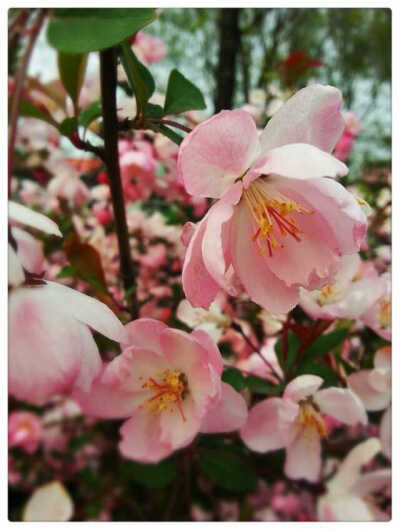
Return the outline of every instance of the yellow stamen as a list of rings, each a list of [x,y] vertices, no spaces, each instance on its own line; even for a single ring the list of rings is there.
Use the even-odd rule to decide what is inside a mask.
[[[379,318],[380,324],[382,328],[386,329],[390,328],[391,322],[391,300],[389,299],[382,299],[379,304]]]
[[[182,406],[183,400],[187,392],[187,380],[185,375],[181,372],[177,370],[165,370],[165,371],[157,375],[158,381],[152,377],[147,380],[142,386],[143,389],[148,389],[154,391],[154,395],[146,401],[147,408],[153,413],[159,413],[165,410],[172,412],[176,409],[170,405],[175,405],[179,411],[183,420],[186,421]]]
[[[321,437],[326,437],[328,433],[327,432],[327,428],[325,422],[322,417],[315,404],[309,399],[300,402],[300,410],[298,415],[297,420],[305,429],[309,428],[316,432]]]
[[[280,193],[261,179],[256,180],[249,188],[245,190],[243,196],[255,222],[256,229],[252,237],[253,242],[259,244],[258,254],[263,255],[267,250],[269,256],[272,257],[273,251],[278,248],[285,248],[282,242],[282,238],[290,236],[298,242],[302,241],[300,235],[302,232],[298,226],[296,218],[292,214],[312,214],[316,212],[304,208],[296,202]]]

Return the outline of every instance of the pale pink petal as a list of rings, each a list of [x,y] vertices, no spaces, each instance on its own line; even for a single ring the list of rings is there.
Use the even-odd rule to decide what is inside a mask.
[[[221,398],[217,403],[203,418],[200,431],[207,433],[228,432],[236,430],[242,427],[246,421],[248,413],[246,403],[242,396],[229,385],[223,382],[221,386]]]
[[[216,344],[206,332],[201,330],[197,330],[191,333],[191,337],[195,339],[207,352],[208,357],[208,361],[214,368],[216,373],[220,376],[222,372],[224,364],[219,350]]]
[[[120,452],[124,457],[139,461],[146,463],[157,462],[169,455],[173,450],[170,444],[161,442],[161,431],[159,414],[149,414],[147,410],[137,409],[131,418],[122,425],[120,432],[122,439],[119,445]]]
[[[210,210],[202,242],[202,253],[204,265],[208,272],[216,283],[229,293],[233,295],[236,294],[229,277],[226,273],[230,264],[229,246],[230,231],[231,227],[230,223],[234,210],[234,206],[226,201],[219,200]]]
[[[391,469],[379,469],[374,471],[363,474],[357,481],[353,486],[352,491],[360,497],[364,498],[371,493],[378,492],[391,486]]]
[[[101,361],[96,344],[88,328],[64,311],[64,307],[56,300],[49,301],[43,294],[44,287],[20,288],[12,292],[9,298],[9,392],[17,398],[40,404],[53,395],[68,392],[76,385],[85,390],[89,388],[92,381],[101,368]]]
[[[279,176],[301,180],[313,179],[323,177],[334,177],[347,175],[348,169],[346,165],[328,153],[310,144],[304,143],[293,143],[272,149],[261,155],[244,177],[244,185],[246,189],[251,182],[261,175],[267,175],[274,174]]]
[[[62,234],[56,223],[44,215],[24,206],[12,201],[8,201],[8,216],[10,220],[21,223],[27,226],[33,227],[46,233],[62,237]]]
[[[100,333],[113,340],[120,342],[126,341],[126,333],[124,327],[116,316],[108,306],[94,298],[88,296],[80,292],[60,284],[52,282],[47,282],[41,289],[41,294],[44,303],[58,305],[63,312],[67,313],[83,323],[88,325]]]
[[[327,388],[318,391],[314,396],[314,400],[323,414],[328,414],[346,425],[353,425],[360,423],[364,425],[367,424],[368,419],[363,404],[357,395],[349,389],[337,388]]]
[[[16,252],[14,250],[10,243],[8,245],[8,284],[15,287],[24,283],[25,279],[25,274],[21,263]]]
[[[203,220],[197,224],[195,231],[191,239],[186,252],[183,266],[182,277],[182,281],[183,289],[187,298],[193,306],[199,306],[208,309],[210,305],[215,298],[219,290],[219,286],[208,272],[203,261],[202,242],[207,224],[208,218],[206,215]]]
[[[314,375],[301,375],[292,380],[286,387],[283,395],[284,399],[288,399],[297,403],[302,400],[308,397],[313,396],[323,383],[323,379],[321,377]]]
[[[335,497],[323,496],[318,503],[318,520],[320,521],[359,522],[375,521],[371,508],[367,502],[355,495],[348,493],[345,497],[345,495]]]
[[[392,360],[392,355],[391,346],[387,346],[380,348],[376,353],[374,357],[374,364],[375,368],[383,370],[390,371],[391,370]]]
[[[298,413],[298,406],[292,402],[279,398],[269,398],[256,404],[249,412],[245,426],[241,429],[240,434],[242,439],[247,446],[254,451],[261,452],[272,451],[286,446],[290,430]]]
[[[378,454],[381,448],[381,444],[377,438],[371,438],[355,446],[347,455],[341,464],[338,470],[332,479],[328,483],[328,490],[333,494],[338,495],[342,495],[350,491],[356,483],[360,475],[362,466],[366,465],[371,460]]]
[[[171,446],[173,450],[186,446],[191,442],[199,431],[201,420],[195,403],[189,395],[183,402],[179,411],[176,407],[163,411],[160,415],[161,436],[160,441]]]
[[[390,385],[388,386],[387,391],[377,391],[371,379],[371,370],[361,370],[350,375],[347,380],[349,388],[360,398],[366,410],[374,411],[383,410],[389,406],[391,399],[391,392]]]
[[[127,334],[127,340],[123,342],[123,346],[131,346],[131,345],[158,353],[162,352],[160,340],[161,333],[168,327],[162,322],[148,318],[141,318],[128,323],[125,327]]]
[[[309,143],[326,152],[331,152],[342,134],[344,127],[344,121],[340,111],[342,100],[341,92],[333,87],[314,84],[300,90],[285,103],[274,115],[268,123],[263,132],[260,139],[262,152],[273,148],[292,143]]]
[[[252,240],[252,236],[254,232],[252,228],[250,215],[246,204],[241,203],[236,209],[232,219],[231,238],[231,244],[232,260],[234,269],[250,298],[264,308],[273,313],[285,313],[294,307],[298,301],[298,287],[289,287],[275,275],[270,271],[267,258],[258,254],[257,249]]]
[[[241,110],[223,111],[200,124],[185,138],[180,147],[178,157],[178,172],[184,183],[187,192],[196,196],[218,198],[248,169],[255,157],[258,147],[258,136],[255,124],[249,114]]]
[[[35,489],[24,508],[22,519],[23,521],[40,522],[48,521],[49,522],[63,522],[68,521],[73,517],[74,511],[74,504],[69,494],[63,485],[58,481],[54,481],[45,484]]]
[[[21,263],[26,270],[32,273],[41,274],[43,271],[44,254],[43,253],[42,243],[27,232],[16,227],[11,227],[11,232],[13,237],[17,244],[17,252]]]
[[[302,202],[317,213],[310,216],[302,216],[310,218],[312,228],[313,217],[315,217],[315,230],[323,230],[321,223],[317,223],[317,219],[322,219],[327,226],[324,230],[324,234],[330,234],[327,244],[337,254],[353,254],[358,252],[366,234],[367,224],[367,219],[356,199],[339,183],[332,179],[324,178],[318,178],[301,182],[291,179],[279,179],[279,190],[301,204]]]
[[[295,439],[286,449],[286,457],[284,469],[285,475],[293,480],[302,479],[312,482],[318,481],[321,470],[321,447],[319,435],[315,429],[311,427],[305,428],[299,431],[298,435]]]

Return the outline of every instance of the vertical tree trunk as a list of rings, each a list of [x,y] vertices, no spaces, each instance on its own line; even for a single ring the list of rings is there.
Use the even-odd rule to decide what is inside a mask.
[[[216,78],[215,113],[223,109],[230,109],[232,106],[235,86],[237,57],[240,49],[241,32],[239,26],[240,9],[226,8],[221,8],[219,15],[219,55]]]

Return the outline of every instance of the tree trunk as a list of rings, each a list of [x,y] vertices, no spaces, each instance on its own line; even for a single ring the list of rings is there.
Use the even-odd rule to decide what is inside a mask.
[[[215,113],[223,109],[228,109],[232,108],[236,76],[236,66],[237,58],[240,48],[241,33],[239,26],[240,9],[226,8],[221,8],[219,15],[219,57],[216,78]]]

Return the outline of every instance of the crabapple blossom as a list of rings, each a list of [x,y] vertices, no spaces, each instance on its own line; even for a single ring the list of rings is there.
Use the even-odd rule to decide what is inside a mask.
[[[369,309],[383,294],[386,288],[385,280],[379,277],[375,269],[362,261],[358,254],[343,256],[333,282],[318,290],[309,291],[300,287],[300,306],[313,318],[325,318],[329,319],[338,318],[354,319],[359,317]]]
[[[372,494],[390,487],[391,474],[389,469],[381,469],[361,474],[361,468],[376,456],[382,450],[378,438],[371,438],[354,447],[339,466],[338,472],[326,483],[327,493],[319,498],[317,506],[318,517],[320,521],[381,521],[389,519],[388,515],[384,512],[374,503]]]
[[[199,329],[208,333],[215,342],[218,342],[225,330],[230,326],[232,321],[229,315],[223,313],[221,305],[218,299],[211,303],[209,310],[197,307],[193,307],[188,300],[184,299],[179,304],[176,314],[177,318],[188,326],[193,329]]]
[[[25,411],[14,411],[9,415],[8,422],[8,441],[9,447],[19,447],[28,453],[32,454],[38,449],[42,434],[41,419],[37,414]]]
[[[367,416],[361,401],[351,390],[331,387],[320,389],[324,379],[314,375],[301,375],[292,380],[286,387],[282,398],[268,398],[256,404],[249,412],[247,422],[240,432],[242,440],[250,449],[262,453],[282,448],[286,448],[285,474],[292,479],[303,479],[313,482],[317,481],[320,475],[321,467],[321,438],[327,437],[327,428],[322,414],[327,414],[347,425],[366,424]]]
[[[190,334],[170,328],[158,321],[150,319],[140,319],[125,325],[129,338],[122,353],[105,366],[92,385],[90,392],[78,392],[76,396],[84,412],[97,417],[110,418],[129,418],[122,426],[120,431],[122,438],[118,448],[125,457],[144,462],[157,462],[178,449],[189,445],[198,432],[224,432],[236,430],[243,425],[247,417],[247,409],[244,399],[232,387],[221,381],[223,362],[216,345],[204,331],[195,331]]]
[[[23,399],[32,403],[41,404],[55,394],[68,392],[75,387],[87,389],[101,367],[101,361],[98,349],[88,326],[113,340],[120,341],[125,338],[125,331],[119,320],[106,305],[93,298],[60,284],[39,279],[35,284],[25,284],[24,264],[27,270],[31,270],[32,254],[24,253],[21,263],[17,253],[9,244],[9,284],[14,288],[10,291],[8,308],[9,338],[9,393],[19,399]],[[50,219],[21,205],[9,201],[9,217],[12,221],[21,223],[55,235],[61,236],[58,226]]]
[[[299,287],[318,289],[331,282],[338,267],[341,255],[357,253],[366,234],[367,223],[366,216],[357,200],[340,184],[330,177],[347,175],[347,167],[330,154],[343,128],[343,119],[340,113],[341,95],[337,89],[328,86],[312,85],[299,91],[275,114],[259,137],[254,120],[243,110],[223,111],[198,126],[185,138],[180,147],[178,159],[178,171],[187,191],[192,195],[219,199],[195,227],[187,248],[182,275],[183,287],[187,298],[193,305],[208,308],[220,289],[237,296],[239,280],[251,300],[273,313],[285,313],[295,306],[299,299]]]
[[[391,346],[386,346],[381,348],[375,353],[374,362],[374,368],[371,370],[359,370],[350,375],[347,380],[348,385],[359,397],[368,411],[375,411],[387,409],[391,401]]]
[[[133,47],[136,52],[138,52],[140,57],[145,60],[146,63],[151,63],[160,62],[165,56],[167,52],[167,47],[165,43],[160,39],[152,35],[141,31],[136,34]]]

